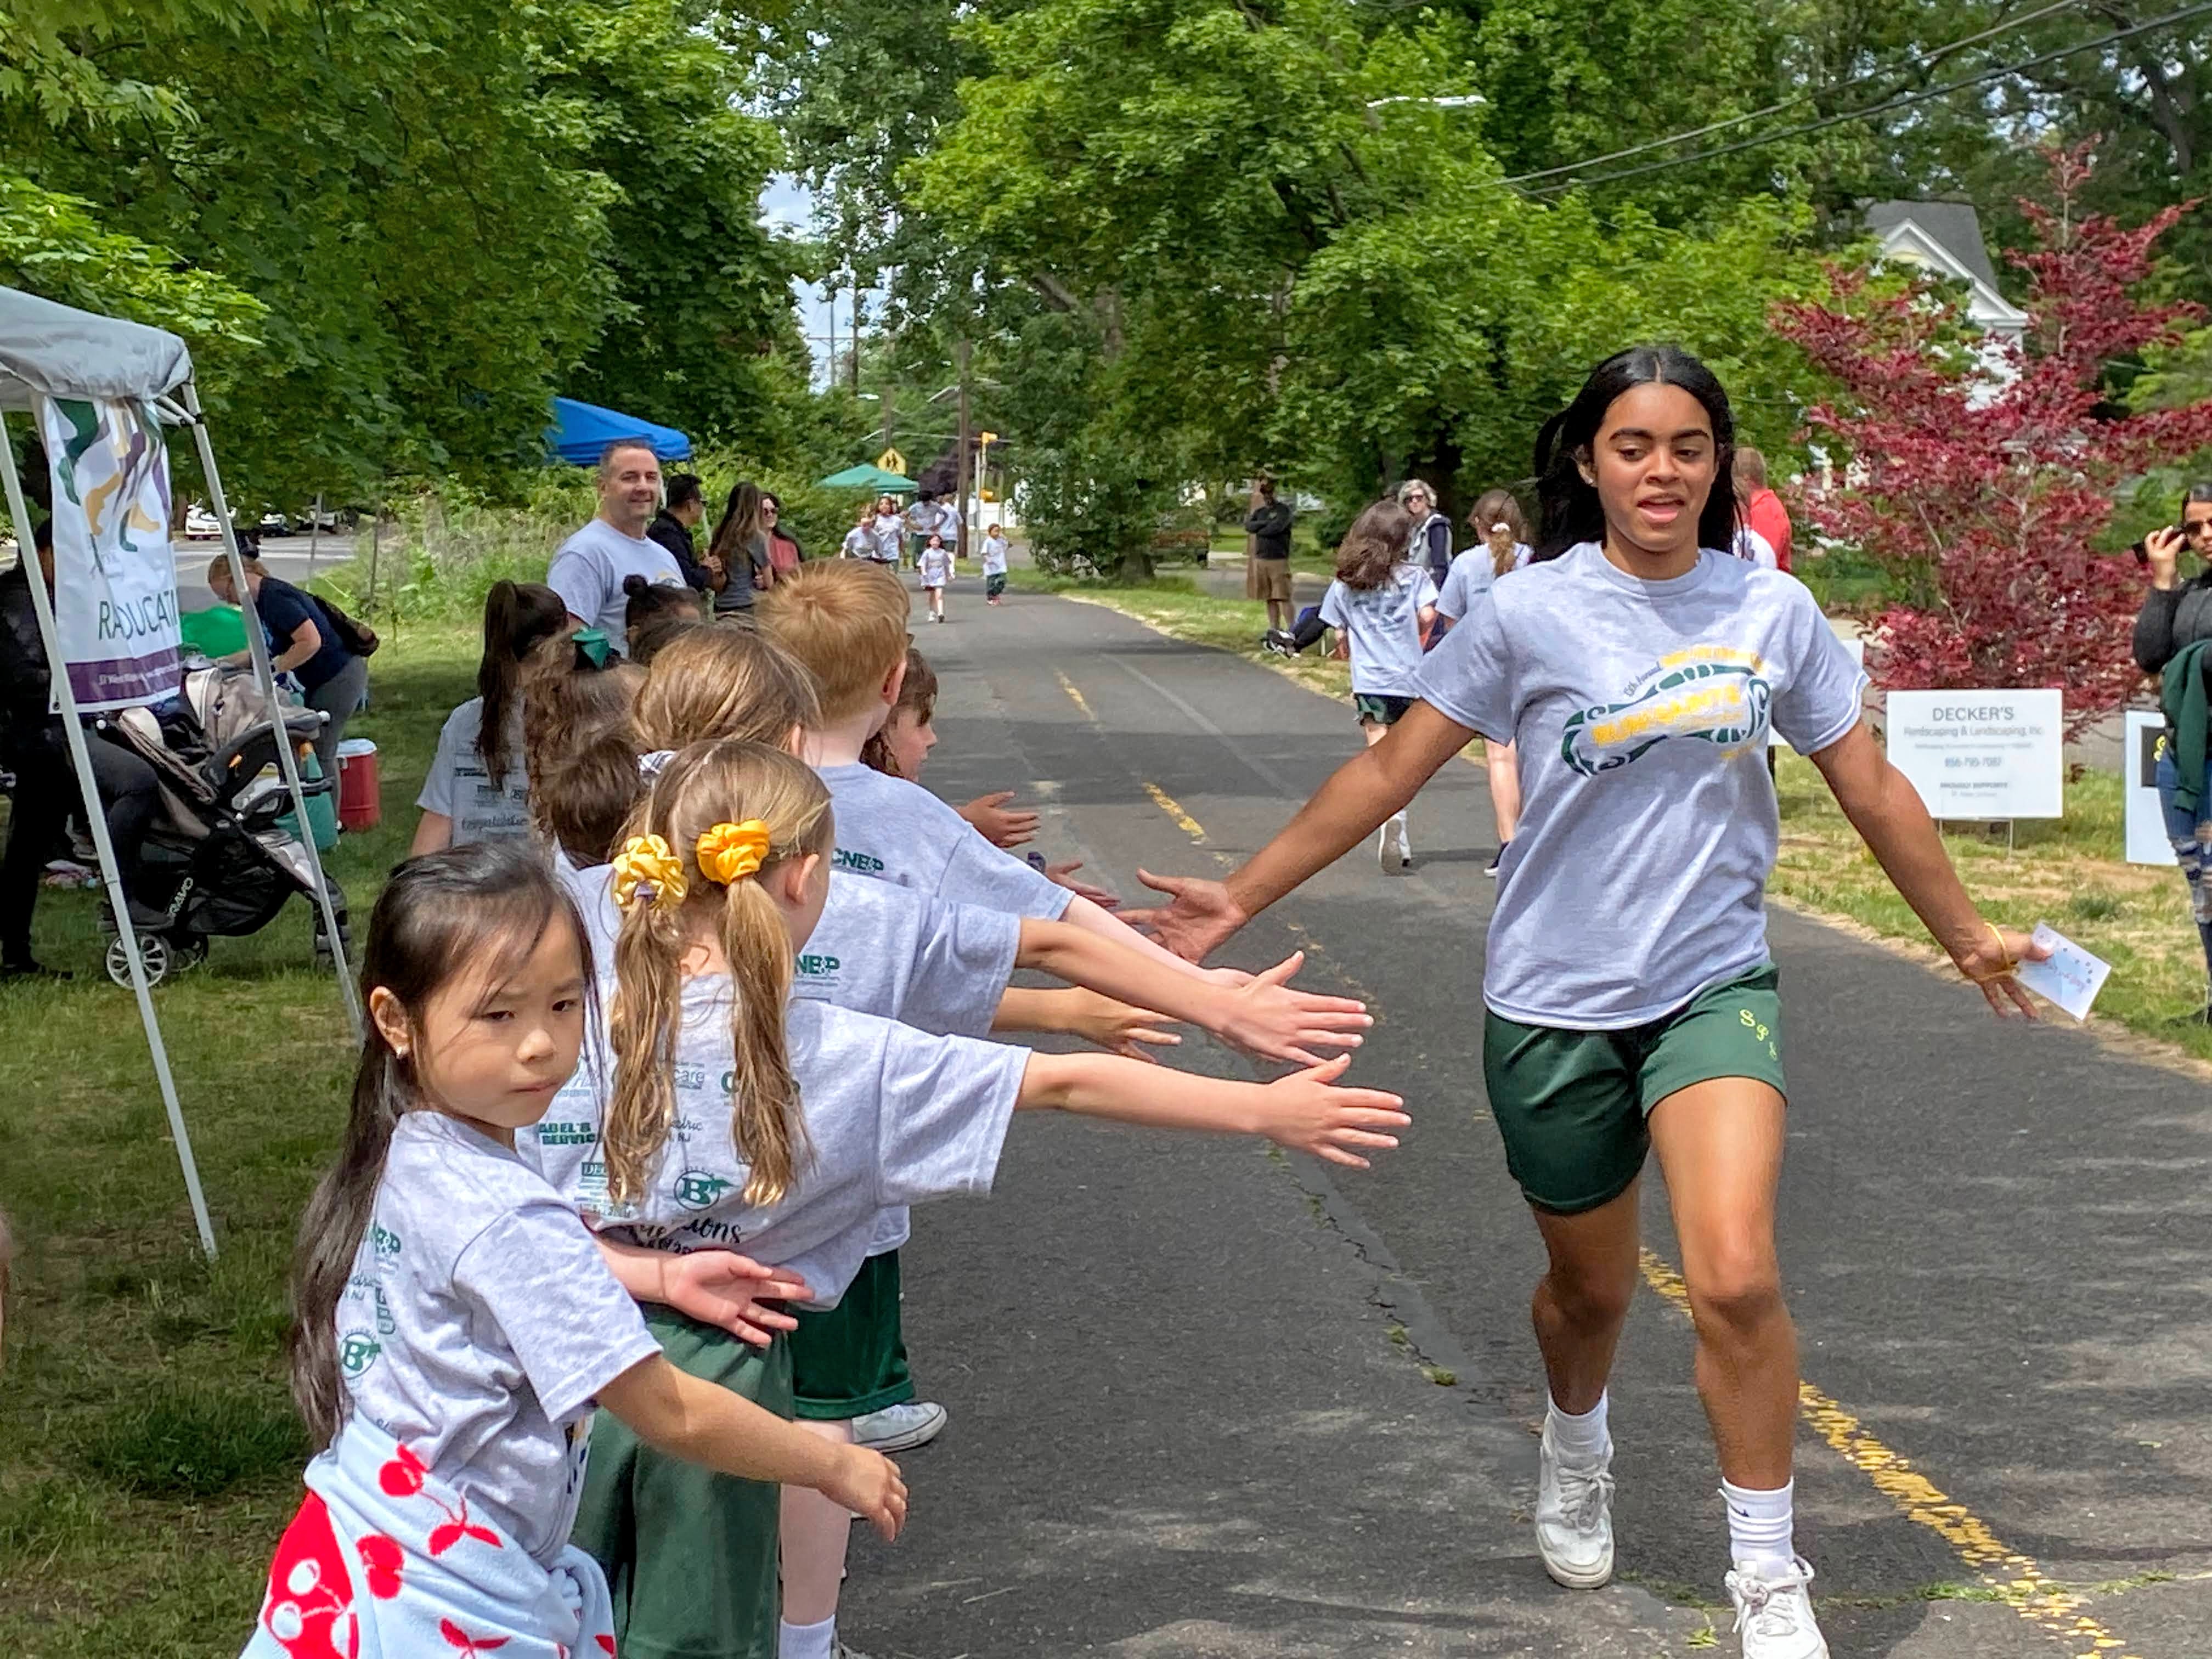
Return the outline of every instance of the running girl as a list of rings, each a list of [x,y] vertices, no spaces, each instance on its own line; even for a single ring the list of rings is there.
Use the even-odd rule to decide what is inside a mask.
[[[1550,1257],[1533,1310],[1550,1389],[1534,1514],[1539,1552],[1550,1575],[1571,1588],[1606,1583],[1613,1567],[1607,1379],[1638,1273],[1638,1182],[1648,1150],[1657,1150],[1695,1316],[1698,1382],[1718,1449],[1732,1558],[1726,1582],[1747,1659],[1817,1659],[1826,1652],[1793,1540],[1791,1462],[1798,1387],[1794,1331],[1783,1300],[1773,1218],[1785,1131],[1781,1008],[1765,939],[1761,890],[1778,850],[1777,805],[1761,755],[1771,725],[1816,765],[1900,893],[1996,1012],[2029,1012],[2013,966],[2038,950],[1976,914],[1915,791],[1887,762],[1860,717],[1864,678],[1801,584],[1731,556],[1730,408],[1711,371],[1677,349],[1633,349],[1604,362],[1537,446],[1544,525],[1535,566],[1485,595],[1420,672],[1417,702],[1385,742],[1346,764],[1269,845],[1224,882],[1153,881],[1175,899],[1155,916],[1162,938],[1194,962],[1370,831],[1474,736],[1518,739],[1528,799],[1487,938],[1484,1057],[1488,1102]]]
[[[998,605],[1007,586],[1010,545],[1000,525],[994,523],[988,526],[981,549],[981,570],[986,580],[987,604]]]
[[[568,1203],[515,1156],[514,1133],[536,1123],[575,1066],[585,1034],[588,963],[573,909],[540,859],[514,841],[482,842],[412,860],[398,869],[375,907],[362,970],[370,1017],[341,1158],[309,1201],[293,1278],[292,1392],[322,1452],[307,1468],[307,1498],[278,1545],[248,1659],[489,1650],[534,1659],[615,1650],[609,1591],[597,1565],[568,1543],[595,1401],[660,1453],[738,1476],[818,1485],[896,1535],[906,1502],[896,1468],[876,1454],[829,1443],[670,1366]]]
[[[1354,710],[1367,744],[1376,744],[1405,714],[1410,703],[1424,638],[1436,617],[1438,593],[1425,566],[1407,561],[1406,550],[1418,527],[1407,507],[1388,499],[1370,505],[1356,520],[1337,550],[1336,574],[1316,616],[1289,636],[1293,650],[1316,641],[1324,626],[1338,628],[1348,642]],[[1402,874],[1412,866],[1413,852],[1403,805],[1382,823],[1377,843],[1377,860],[1385,874]]]
[[[1442,629],[1446,631],[1473,609],[1475,599],[1510,573],[1526,568],[1534,559],[1533,549],[1527,544],[1525,520],[1517,498],[1509,489],[1492,489],[1477,500],[1468,522],[1483,538],[1477,546],[1455,558],[1438,598],[1437,611]],[[1512,744],[1484,740],[1486,779],[1492,802],[1498,845],[1484,873],[1495,878],[1517,825],[1521,799],[1516,758]]]
[[[805,1282],[813,1304],[835,1306],[862,1266],[884,1207],[989,1188],[1012,1110],[1046,1106],[1152,1126],[1253,1132],[1356,1168],[1407,1121],[1394,1096],[1332,1087],[1340,1060],[1264,1085],[1216,1081],[1098,1054],[1049,1055],[960,1037],[932,1037],[900,1024],[811,1001],[787,1002],[794,967],[827,903],[833,827],[828,789],[803,763],[761,744],[699,744],[671,758],[653,783],[615,872],[623,921],[608,1030],[614,1064],[584,1067],[537,1137],[539,1165],[608,1241],[680,1258],[742,1239],[748,1254]],[[610,1571],[623,1638],[641,1650],[769,1659],[777,1653],[777,1490],[772,1483],[696,1474],[611,1419],[599,1424],[575,1535]],[[791,1410],[789,1347],[779,1340],[763,1351],[656,1304],[645,1320],[678,1366],[785,1413]],[[790,1653],[834,1652],[834,1630],[808,1627],[783,1632]]]
[[[952,576],[953,557],[939,534],[933,533],[928,538],[919,559],[920,581],[927,599],[930,618],[933,623],[942,623],[945,620],[944,591]]]
[[[410,857],[483,839],[528,835],[530,829],[527,771],[522,763],[522,701],[518,690],[524,663],[538,643],[568,629],[567,605],[549,587],[501,580],[487,594],[483,618],[483,649],[477,677],[477,696],[454,708],[444,724],[417,805],[423,811],[410,847]]]

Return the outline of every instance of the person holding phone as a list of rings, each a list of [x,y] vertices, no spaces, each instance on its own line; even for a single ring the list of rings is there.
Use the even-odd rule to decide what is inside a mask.
[[[2212,481],[2203,481],[2186,489],[2180,524],[2149,532],[2135,550],[2149,571],[2151,584],[2136,623],[2132,650],[2136,663],[2147,674],[2160,675],[2174,658],[2198,641],[2212,640]],[[2212,778],[2198,778],[2194,799],[2188,799],[2168,734],[2160,736],[2154,775],[2169,840],[2185,883],[2207,963],[2207,988],[2203,1000],[2176,1023],[2212,1025],[2212,891],[2203,876],[2212,841]],[[2185,581],[2179,573],[2179,555],[2185,550],[2195,552],[2203,568]]]

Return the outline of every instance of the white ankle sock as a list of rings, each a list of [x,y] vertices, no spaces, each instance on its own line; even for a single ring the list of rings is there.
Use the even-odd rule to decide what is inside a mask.
[[[780,1621],[779,1644],[779,1659],[832,1659],[836,1645],[836,1620],[834,1613],[830,1618],[816,1624],[802,1626]]]
[[[1547,1401],[1547,1427],[1558,1454],[1567,1462],[1581,1464],[1600,1461],[1611,1453],[1608,1427],[1609,1391],[1602,1392],[1596,1405],[1585,1413],[1576,1415],[1563,1413],[1555,1402]]]
[[[1787,1566],[1794,1560],[1793,1515],[1794,1481],[1774,1490],[1745,1489],[1723,1480],[1720,1489],[1726,1506],[1733,1560],[1740,1566]]]

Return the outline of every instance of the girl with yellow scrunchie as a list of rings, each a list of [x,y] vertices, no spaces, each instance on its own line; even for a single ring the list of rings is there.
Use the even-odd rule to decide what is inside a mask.
[[[1347,1162],[1395,1143],[1389,1131],[1407,1122],[1395,1096],[1333,1086],[1341,1060],[1264,1085],[1201,1078],[1107,1054],[1047,1054],[973,1038],[943,1036],[789,994],[793,968],[826,902],[833,827],[829,794],[813,771],[781,750],[730,739],[679,750],[655,777],[614,867],[622,917],[602,1054],[587,1056],[523,1151],[579,1207],[605,1245],[641,1247],[674,1260],[697,1250],[736,1249],[780,1271],[793,1300],[834,1306],[864,1262],[881,1209],[989,1188],[1012,1112],[1046,1106],[1160,1127],[1247,1132]],[[596,1425],[574,1539],[606,1568],[625,1649],[775,1659],[779,1649],[778,1488],[702,1473],[657,1454],[604,1414]],[[673,1364],[790,1415],[790,1351],[781,1334],[764,1351],[640,1295],[647,1323]],[[804,1644],[835,1641],[834,1626],[786,1632]]]

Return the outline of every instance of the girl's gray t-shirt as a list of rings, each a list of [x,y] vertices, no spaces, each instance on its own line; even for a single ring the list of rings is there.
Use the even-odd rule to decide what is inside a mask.
[[[1413,678],[1423,659],[1419,611],[1437,605],[1437,591],[1425,568],[1401,562],[1374,589],[1353,589],[1340,580],[1332,580],[1319,611],[1322,622],[1344,631],[1348,637],[1352,688],[1355,694],[1401,696],[1413,696]]]
[[[1865,679],[1808,590],[1792,576],[1706,549],[1692,571],[1666,582],[1643,581],[1612,566],[1596,544],[1584,544],[1492,587],[1420,667],[1415,695],[1485,738],[1516,743],[1524,799],[1521,827],[1506,854],[1488,936],[1484,993],[1489,1008],[1518,1023],[1583,1030],[1618,1030],[1650,1022],[1767,960],[1762,891],[1778,847],[1778,817],[1764,755],[1770,726],[1805,755],[1840,741],[1859,720]]]
[[[451,819],[453,847],[484,840],[526,837],[532,833],[528,786],[523,759],[521,710],[518,705],[509,722],[507,766],[500,784],[493,784],[478,749],[482,733],[483,700],[478,696],[455,708],[445,722],[416,806]]]
[[[423,1458],[434,1474],[462,1492],[486,1520],[546,1565],[567,1546],[584,1473],[592,1401],[600,1388],[659,1352],[632,1299],[614,1278],[573,1206],[519,1156],[477,1130],[434,1110],[409,1111],[396,1125],[368,1229],[335,1315],[338,1363],[349,1407]]]
[[[903,885],[928,896],[1045,920],[1059,920],[1074,896],[1022,860],[996,848],[949,805],[920,786],[856,763],[816,769],[832,794],[836,837],[832,868]]]
[[[960,1037],[929,1036],[900,1024],[808,1000],[793,1000],[786,1011],[791,1066],[799,1085],[806,1145],[793,1188],[775,1205],[755,1206],[744,1199],[750,1170],[733,1143],[729,981],[714,975],[685,981],[673,1075],[676,1121],[639,1200],[618,1206],[611,1199],[599,1135],[613,1077],[612,1054],[597,1042],[534,1131],[517,1131],[517,1147],[604,1237],[674,1254],[722,1248],[796,1271],[813,1292],[808,1306],[834,1307],[871,1251],[879,1212],[898,1206],[990,1189],[1030,1050]]]
[[[1455,556],[1440,588],[1436,605],[1439,616],[1455,622],[1464,617],[1480,595],[1488,591],[1500,579],[1496,571],[1494,557],[1486,545],[1479,545]],[[1525,544],[1516,544],[1508,575],[1527,568],[1533,559],[1533,550]]]

